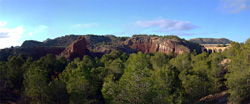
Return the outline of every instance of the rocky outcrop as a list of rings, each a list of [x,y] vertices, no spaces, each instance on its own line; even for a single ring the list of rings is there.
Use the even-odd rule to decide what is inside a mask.
[[[177,54],[180,54],[184,52],[185,51],[191,53],[195,48],[197,53],[201,53],[202,49],[203,49],[201,45],[191,43],[187,41],[178,39],[171,39],[160,37],[142,36],[136,36],[138,37],[133,37],[125,41],[124,44],[125,45],[137,51],[140,51],[144,53],[151,53],[156,51],[158,52],[162,52],[168,54],[171,52],[173,52]]]
[[[136,35],[130,38],[128,37],[118,37],[111,35],[82,35],[84,36],[76,35],[69,35],[53,39],[48,39],[45,41],[41,42],[29,40],[24,42],[20,48],[11,48],[0,51],[0,60],[6,60],[8,56],[13,55],[17,55],[20,53],[30,54],[34,59],[39,59],[40,57],[50,53],[59,56],[65,56],[67,59],[72,60],[77,57],[81,58],[85,55],[89,55],[93,57],[100,57],[104,54],[109,53],[114,50],[120,50],[128,54],[135,53],[140,51],[144,53],[161,52],[168,54],[171,52],[178,54],[185,52],[192,52],[195,48],[197,53],[200,53],[206,49],[203,46],[187,41],[176,36],[154,36],[140,35]]]
[[[22,47],[36,47],[43,46],[43,43],[41,42],[36,41],[32,40],[26,40],[26,42],[25,40],[21,46]]]
[[[68,46],[77,39],[79,35],[67,35],[65,36],[60,37],[53,39],[48,39],[42,42],[37,41],[33,40],[28,40],[24,41],[22,45],[20,46],[23,47],[64,47],[64,48]]]
[[[133,49],[132,49],[129,47],[122,44],[123,45],[103,45],[97,46],[93,49],[92,53],[92,57],[93,56],[101,58],[104,54],[107,54],[113,51],[114,50],[119,50],[127,54],[135,53],[137,52]]]
[[[87,43],[84,37],[82,36],[80,36],[76,39],[78,40],[76,40],[63,51],[60,56],[65,56],[67,59],[72,60],[77,57],[78,57],[82,58],[84,55],[88,55],[89,50],[87,48]]]

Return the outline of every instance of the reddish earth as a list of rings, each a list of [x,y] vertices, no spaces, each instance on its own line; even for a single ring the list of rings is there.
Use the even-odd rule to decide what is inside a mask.
[[[67,59],[72,60],[77,57],[78,57],[82,58],[83,56],[88,54],[89,50],[87,48],[87,43],[84,37],[82,36],[80,36],[76,39],[78,40],[76,40],[63,51],[60,56],[65,56]]]
[[[129,38],[125,40],[119,40],[121,39],[115,37],[99,36],[76,36],[79,37],[66,48],[64,47],[48,47],[51,45],[45,46],[40,46],[41,42],[29,41],[25,42],[21,48],[16,48],[4,49],[0,50],[0,58],[3,60],[7,60],[8,56],[13,55],[17,55],[21,53],[25,53],[30,55],[34,59],[38,59],[42,56],[44,56],[47,54],[51,54],[59,56],[65,56],[67,59],[72,60],[77,57],[81,58],[85,55],[89,55],[95,57],[97,56],[100,57],[104,54],[110,53],[113,50],[120,50],[128,54],[135,53],[140,51],[144,53],[162,52],[168,54],[173,51],[176,54],[180,54],[186,51],[190,53],[191,52],[195,49],[198,54],[205,50],[205,48],[204,47],[197,44],[192,43],[185,40],[174,38],[171,39],[162,37],[154,36],[137,36]],[[71,42],[73,38],[67,39],[64,36],[63,42],[69,43]],[[61,41],[57,43],[56,40],[51,43],[56,44],[62,44],[62,41]]]
[[[201,99],[200,99],[198,104],[226,104],[230,103],[227,98],[228,98],[229,94],[228,95],[227,91],[224,91],[213,95],[209,95],[205,97],[204,97]]]
[[[137,36],[139,37],[134,37],[129,39],[124,42],[124,46],[125,45],[137,51],[140,51],[144,53],[151,53],[156,51],[161,52],[168,54],[171,52],[173,52],[177,54],[181,54],[185,51],[190,53],[191,51],[192,53],[193,49],[196,49],[196,51],[200,52],[202,51],[202,47],[194,44],[192,44],[186,41],[182,41],[175,39],[170,39],[158,37],[142,36]]]

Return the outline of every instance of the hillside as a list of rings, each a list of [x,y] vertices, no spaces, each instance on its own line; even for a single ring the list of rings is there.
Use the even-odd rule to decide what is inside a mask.
[[[87,48],[83,50],[86,50],[87,54],[93,57],[100,57],[105,54],[107,54],[114,50],[119,50],[127,54],[136,53],[140,51],[144,53],[162,52],[168,54],[172,52],[176,54],[180,54],[186,51],[190,53],[191,52],[195,49],[197,53],[201,53],[204,49],[203,46],[198,45],[180,38],[176,36],[170,35],[165,36],[149,35],[135,35],[131,37],[117,37],[113,35],[68,35],[60,37],[53,39],[48,39],[42,42],[31,40],[24,41],[20,48],[10,49],[4,49],[0,50],[0,58],[3,60],[7,60],[8,56],[16,56],[20,54],[20,53],[24,53],[33,57],[35,55],[40,57],[35,57],[35,59],[38,59],[46,53],[46,54],[50,53],[54,55],[58,55],[66,48],[71,45],[72,46],[67,49],[76,49],[83,46],[77,45],[72,45],[76,39],[80,36],[84,36],[82,37],[86,40],[86,44],[82,47],[86,47]],[[45,49],[45,53],[41,53]],[[55,50],[60,50],[56,53]],[[77,55],[73,58],[78,57]],[[73,46],[77,46],[78,47],[73,47]],[[79,56],[82,57],[82,55]]]
[[[250,91],[249,90],[249,76],[250,60],[246,57],[249,57],[250,43],[250,38],[244,43],[233,42],[230,48],[224,51],[213,53],[203,52],[204,46],[187,41],[176,36],[160,36],[136,35],[130,38],[120,39],[120,37],[108,36],[92,36],[81,35],[67,47],[49,46],[32,46],[28,47],[12,48],[0,50],[0,55],[7,55],[8,60],[0,60],[0,103],[7,104],[11,103],[20,104],[31,104],[35,103],[44,104],[113,104],[122,104],[126,103],[137,104],[143,104],[147,103],[158,104],[177,104],[181,103],[186,104],[249,104]],[[195,49],[197,53],[192,53]]]
[[[84,36],[79,36],[76,40],[67,47],[60,55],[66,57],[58,57],[50,54],[42,57],[37,60],[33,60],[22,54],[15,56],[9,57],[7,61],[0,61],[0,97],[0,104],[31,104],[35,103],[44,104],[121,104],[129,103],[134,104],[144,104],[148,103],[157,104],[177,104],[181,103],[186,104],[249,104],[250,91],[249,90],[249,76],[250,60],[243,57],[249,57],[250,43],[250,39],[246,41],[246,44],[232,43],[232,47],[225,51],[209,54],[205,52],[199,54],[184,52],[192,49],[187,45],[194,46],[199,46],[177,38],[170,39],[157,36],[135,36],[126,40],[124,45],[138,52],[129,55],[121,51],[113,51],[100,57],[92,58],[87,48],[87,42]],[[45,47],[32,47],[29,51],[43,53],[46,51],[38,50]],[[167,54],[170,50],[175,53],[182,53],[180,54]],[[77,58],[72,61],[69,61],[70,58]],[[46,47],[49,50],[54,47]]]
[[[218,38],[220,39],[212,38],[195,38],[193,39],[187,40],[195,43],[204,44],[230,44],[232,41],[228,39],[224,38]]]
[[[33,40],[28,40],[24,41],[22,45],[20,46],[23,47],[42,47],[40,46],[45,47],[66,47],[78,38],[78,35],[68,35],[60,37],[53,39],[48,39],[42,42],[37,41]]]

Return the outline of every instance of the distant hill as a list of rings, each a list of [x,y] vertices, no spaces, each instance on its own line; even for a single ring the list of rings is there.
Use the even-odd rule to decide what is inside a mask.
[[[220,39],[212,38],[196,38],[188,40],[188,41],[194,42],[192,43],[206,44],[230,44],[232,41],[228,39],[224,38],[218,38]]]
[[[67,47],[69,45],[78,38],[79,35],[67,35],[65,36],[60,37],[53,39],[48,39],[42,42],[37,41],[33,40],[28,40],[24,41],[22,45],[20,46],[23,47],[40,47],[38,46],[47,47]]]
[[[80,35],[67,35],[65,36],[60,37],[53,39],[48,39],[42,42],[37,41],[33,40],[28,40],[24,41],[21,47],[62,47],[66,48],[68,46],[77,39]],[[89,34],[91,35],[83,35],[87,42],[90,46],[90,48],[92,48],[98,45],[105,45],[116,44],[124,41],[129,38],[127,37],[118,37],[111,35],[93,35]]]

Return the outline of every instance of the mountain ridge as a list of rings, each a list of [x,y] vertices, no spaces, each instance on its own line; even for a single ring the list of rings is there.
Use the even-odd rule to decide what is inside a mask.
[[[230,44],[232,41],[233,43],[233,41],[226,38],[195,38],[187,40],[195,43],[204,44]]]
[[[200,53],[205,50],[203,46],[188,41],[184,39],[179,38],[178,36],[170,35],[163,36],[151,35],[142,35],[138,34],[140,35],[134,35],[131,37],[117,37],[113,35],[68,35],[60,37],[58,37],[54,39],[48,39],[42,42],[31,40],[24,41],[20,48],[10,49],[12,48],[6,49],[4,49],[0,50],[0,57],[4,57],[5,61],[6,60],[8,56],[12,56],[14,55],[16,56],[21,53],[25,53],[30,55],[34,58],[34,55],[40,56],[38,58],[43,55],[51,53],[57,56],[60,56],[61,52],[66,49],[66,46],[68,48],[68,52],[62,56],[68,56],[72,53],[70,49],[75,49],[80,48],[83,46],[73,44],[77,39],[80,36],[85,39],[84,41],[86,42],[83,47],[86,47],[81,51],[85,53],[84,55],[89,55],[93,57],[100,57],[105,54],[109,53],[114,50],[120,50],[126,53],[127,54],[136,53],[140,51],[144,53],[162,52],[168,55],[171,51],[175,54],[180,54],[186,51],[187,52],[193,52],[195,48],[197,53]],[[43,51],[44,48],[47,51]],[[77,56],[74,56],[74,58],[77,57]],[[54,51],[58,50],[58,52]],[[82,57],[82,55],[78,56]],[[71,60],[72,60],[71,56],[70,59]],[[86,54],[87,51],[88,54]],[[37,50],[35,51],[32,50]],[[43,53],[40,52],[45,52]]]

